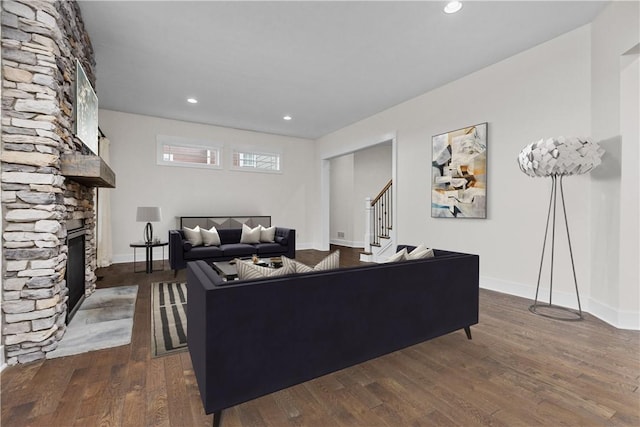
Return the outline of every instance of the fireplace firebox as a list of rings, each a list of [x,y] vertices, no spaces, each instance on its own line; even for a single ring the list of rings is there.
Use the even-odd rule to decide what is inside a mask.
[[[66,322],[69,323],[84,299],[85,291],[85,239],[86,229],[82,220],[72,220],[67,222],[67,237],[68,257],[65,278],[68,291],[68,304]]]

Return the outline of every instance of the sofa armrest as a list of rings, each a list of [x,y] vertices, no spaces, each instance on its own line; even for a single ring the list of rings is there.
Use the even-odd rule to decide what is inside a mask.
[[[176,270],[186,268],[186,262],[184,258],[184,238],[181,230],[169,230],[169,260],[171,269]]]
[[[276,236],[276,241],[286,241],[287,252],[283,255],[291,259],[295,258],[296,244],[296,230],[282,227],[276,227],[275,238]]]

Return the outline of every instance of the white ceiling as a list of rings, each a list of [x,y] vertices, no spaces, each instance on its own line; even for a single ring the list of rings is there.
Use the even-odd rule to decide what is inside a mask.
[[[100,108],[140,114],[315,139],[527,49],[592,21],[607,3],[591,1],[465,1],[460,12],[453,15],[443,14],[444,1],[332,2],[293,2],[81,1],[80,8],[95,51],[97,66],[97,91]],[[193,105],[186,102],[187,97],[196,97],[200,103]],[[281,119],[286,113],[294,117],[288,122]]]

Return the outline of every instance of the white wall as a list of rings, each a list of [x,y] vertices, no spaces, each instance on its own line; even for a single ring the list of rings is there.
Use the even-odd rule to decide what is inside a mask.
[[[111,191],[113,246],[114,262],[131,262],[134,254],[128,243],[141,240],[144,224],[135,222],[137,206],[158,206],[162,208],[163,222],[154,224],[154,234],[166,240],[169,229],[176,229],[176,217],[208,215],[230,216],[251,215],[271,215],[273,224],[297,229],[297,248],[313,247],[312,225],[308,220],[310,216],[308,210],[316,207],[316,175],[308,171],[314,163],[314,143],[309,140],[164,119],[105,110],[99,110],[100,127],[111,141],[110,165],[116,175],[116,188]],[[283,173],[277,174],[239,171],[160,166],[156,164],[156,134],[207,140],[227,146],[236,145],[256,146],[281,151],[283,156]],[[154,258],[160,257],[162,251],[156,251]],[[227,152],[222,156],[228,164]]]
[[[516,160],[517,154],[527,143],[541,138],[562,135],[589,136],[590,126],[590,26],[585,26],[548,42],[326,136],[318,140],[318,158],[325,159],[342,150],[357,150],[367,143],[380,142],[380,135],[395,133],[397,138],[397,180],[393,183],[397,193],[398,243],[416,244],[423,242],[433,247],[480,254],[482,286],[529,297],[534,296],[548,201],[550,180],[530,178],[520,172]],[[431,137],[436,134],[487,121],[488,127],[488,218],[484,220],[436,219],[430,216]],[[567,178],[565,185],[575,259],[581,293],[590,295],[589,209],[590,205],[587,176]],[[557,273],[554,285],[554,302],[576,306],[568,252],[563,239],[558,239],[555,262]]]
[[[5,351],[3,342],[0,342],[0,372],[6,367],[5,360]],[[0,272],[3,272],[3,261],[4,257],[0,255]],[[4,292],[0,288],[0,306],[2,305],[3,297]],[[3,328],[3,318],[5,317],[0,315],[0,332]],[[3,221],[0,221],[0,234],[3,234]],[[0,97],[1,95],[2,89],[0,89]],[[2,150],[2,147],[0,147],[0,154]],[[0,37],[1,35],[1,29],[0,31]]]
[[[636,314],[635,318],[636,324],[630,324],[632,318],[627,319],[620,315],[619,322],[629,327],[640,328],[640,319],[637,315],[640,310],[640,271],[638,263],[640,255],[640,176],[638,168],[640,153],[640,125],[639,121],[640,115],[639,97],[640,91],[640,54],[629,55],[630,62],[621,64],[621,124],[622,156],[621,191],[624,195],[620,211],[620,223],[624,230],[624,238],[621,238],[619,263],[620,269],[620,285],[619,308],[622,313]]]
[[[614,1],[592,22],[591,81],[592,102],[591,107],[592,137],[608,151],[603,158],[603,164],[591,174],[592,179],[590,189],[592,199],[591,244],[591,272],[593,285],[589,305],[591,312],[617,326],[625,328],[640,328],[637,263],[640,256],[638,249],[638,189],[640,185],[637,169],[638,153],[637,72],[630,68],[634,60],[623,55],[640,42],[640,3]],[[624,122],[628,123],[624,131],[620,128]],[[625,117],[620,115],[625,108]]]
[[[330,243],[350,246],[354,238],[353,227],[353,214],[354,210],[358,204],[354,194],[354,182],[355,178],[354,161],[354,153],[345,155],[331,159],[330,166],[330,185],[332,190],[330,194]]]
[[[330,219],[330,243],[353,247],[364,247],[365,223],[365,197],[374,198],[392,177],[392,143],[388,141],[383,143],[351,153],[331,159],[331,185],[330,198],[331,202]],[[339,236],[337,232],[343,232],[344,236]]]

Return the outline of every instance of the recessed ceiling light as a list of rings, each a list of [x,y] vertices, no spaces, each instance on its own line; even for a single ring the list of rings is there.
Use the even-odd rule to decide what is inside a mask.
[[[452,14],[458,12],[462,7],[462,3],[459,1],[451,1],[444,7],[444,12],[448,14]]]
[[[192,104],[194,104],[198,103],[198,100],[194,98],[188,98],[187,101],[188,102]]]
[[[289,121],[292,120],[292,117],[288,115],[285,115],[283,118],[283,120]]]

